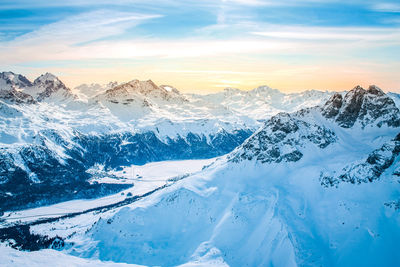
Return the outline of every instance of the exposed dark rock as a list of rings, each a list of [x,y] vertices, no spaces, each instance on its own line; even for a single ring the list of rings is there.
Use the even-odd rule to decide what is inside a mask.
[[[22,88],[32,86],[32,84],[25,76],[11,72],[0,72],[0,79],[4,80],[6,83],[7,84],[14,89],[17,88]],[[5,89],[12,89],[10,88],[0,88],[0,90]]]
[[[398,133],[394,139],[394,141],[400,141],[400,132],[399,135]]]
[[[283,161],[290,162],[294,162],[300,160],[303,155],[300,149],[308,144],[312,144],[317,146],[323,148],[336,141],[336,135],[331,131],[321,126],[315,124],[311,124],[302,120],[295,116],[293,118],[290,114],[284,113],[280,113],[267,121],[263,127],[234,151],[229,157],[231,161],[236,162],[244,160],[251,160],[255,159],[263,163],[269,163],[273,162],[278,163]]]
[[[15,249],[30,251],[36,251],[42,249],[54,248],[55,249],[64,247],[64,242],[62,238],[58,237],[58,236],[50,238],[47,236],[43,236],[31,233],[30,230],[30,226],[24,225],[17,226],[0,229],[0,242],[9,242],[10,246]],[[12,240],[12,242],[8,241]]]
[[[72,91],[68,88],[66,87],[64,83],[55,76],[49,73],[47,73],[40,76],[34,81],[33,85],[42,89],[42,91],[37,97],[37,101],[42,101],[47,98],[51,96],[54,93],[60,90],[65,94],[65,96],[71,95],[72,97]]]
[[[20,103],[32,104],[36,103],[36,102],[31,95],[18,91],[14,89],[10,89],[12,90],[0,90],[0,99],[8,102],[22,104]]]
[[[378,96],[382,96],[386,94],[380,89],[380,88],[375,85],[370,85],[367,91],[370,95],[371,94]]]
[[[371,182],[380,178],[383,172],[393,165],[394,161],[395,163],[400,154],[400,141],[394,140],[385,144],[380,148],[375,150],[371,153],[367,157],[364,162],[350,164],[337,173],[329,174],[325,173],[321,173],[320,180],[322,185],[327,187],[336,185],[342,182],[346,182],[356,184]]]
[[[359,86],[356,87],[347,93],[343,99],[338,93],[330,98],[322,108],[322,115],[329,119],[334,119],[342,128],[350,128],[357,122],[363,127],[370,125],[375,125],[379,127],[386,125],[392,127],[400,127],[400,113],[393,100],[384,93],[381,89],[373,85],[366,90]]]
[[[400,210],[400,200],[396,200],[398,201],[393,201],[384,203],[385,206],[393,209],[397,211]]]
[[[327,118],[331,118],[337,116],[341,107],[342,107],[343,102],[343,98],[342,95],[338,94],[335,94],[326,102],[322,110],[322,114]]]
[[[337,123],[344,128],[349,128],[353,126],[357,119],[362,105],[364,96],[367,93],[362,87],[358,86],[346,94],[343,101],[342,108],[336,119]]]

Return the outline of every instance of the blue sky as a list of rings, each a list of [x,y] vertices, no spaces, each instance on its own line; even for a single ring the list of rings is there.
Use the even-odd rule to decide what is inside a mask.
[[[226,86],[232,86],[248,89],[263,84],[289,91],[296,91],[304,89],[347,89],[353,85],[375,83],[387,90],[400,90],[400,1],[376,1],[292,0],[270,1],[255,0],[193,1],[146,1],[110,0],[86,1],[81,0],[61,1],[1,0],[0,9],[0,46],[1,68],[25,74],[32,78],[42,72],[50,71],[60,76],[72,87],[84,82],[106,82],[110,80],[128,81],[135,78],[152,79],[160,83],[169,83],[185,91],[214,91]]]

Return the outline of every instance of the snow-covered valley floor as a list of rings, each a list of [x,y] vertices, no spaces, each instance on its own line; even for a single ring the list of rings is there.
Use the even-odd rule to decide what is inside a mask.
[[[212,164],[216,159],[211,159],[192,160],[170,161],[166,161],[149,163],[141,166],[135,165],[124,167],[118,171],[114,170],[106,172],[101,178],[95,178],[92,180],[101,183],[121,183],[132,184],[134,186],[119,193],[96,199],[82,199],[69,201],[47,206],[24,210],[8,212],[5,213],[0,222],[0,227],[4,227],[17,224],[33,222],[39,219],[51,218],[55,218],[72,213],[83,212],[90,209],[120,202],[129,197],[143,195],[167,184],[171,184],[175,181],[202,170],[203,167]]]

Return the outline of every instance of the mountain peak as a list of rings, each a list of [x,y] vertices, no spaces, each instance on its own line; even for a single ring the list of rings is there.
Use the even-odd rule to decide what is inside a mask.
[[[0,75],[0,90],[8,90],[22,88],[30,86],[32,86],[32,83],[24,76],[20,74],[16,74],[10,71],[6,72],[1,72]]]
[[[358,85],[354,87],[351,91],[357,90],[356,91],[358,90],[359,91],[365,90],[362,86]]]
[[[241,92],[241,90],[237,88],[229,87],[225,88],[224,89],[224,93],[229,94],[235,94]]]
[[[263,163],[295,162],[299,160],[303,157],[302,148],[310,145],[314,145],[320,148],[324,148],[332,143],[336,142],[337,138],[334,132],[321,125],[304,121],[301,115],[281,112],[267,120],[262,128],[257,131],[240,146],[228,156],[229,160],[235,162],[239,162],[245,160],[257,160]]]
[[[180,94],[179,90],[172,86],[168,85],[160,85],[159,87],[165,90],[170,93]]]
[[[123,96],[127,96],[133,93],[133,94],[137,93],[145,96],[150,95],[159,95],[165,98],[168,94],[169,92],[163,88],[162,88],[158,86],[151,80],[141,81],[137,79],[135,79],[125,83],[117,86],[106,91],[106,95],[110,97]]]
[[[36,85],[40,85],[50,83],[54,83],[52,84],[57,85],[61,84],[64,85],[59,79],[58,77],[48,72],[46,73],[41,75],[37,78],[35,79],[33,84]]]
[[[279,90],[275,89],[274,89],[266,85],[265,85],[252,89],[254,90],[249,91],[250,93],[259,94],[282,94]]]
[[[151,80],[141,81],[137,79],[135,79],[125,84],[120,85],[122,86],[129,85],[129,89],[134,90],[138,90],[142,92],[146,91],[159,90],[160,88]]]
[[[61,99],[67,98],[73,95],[70,89],[66,87],[66,86],[58,77],[53,74],[47,72],[47,73],[41,75],[33,81],[33,86],[25,88],[24,92],[29,94],[36,98],[37,101],[42,101],[45,99],[58,92],[62,93]]]
[[[378,86],[374,85],[370,85],[367,91],[368,93],[380,96],[385,95],[385,94]]]
[[[393,100],[386,95],[380,88],[374,85],[372,85],[366,90],[360,86],[353,87],[353,89],[346,93],[344,97],[339,94],[333,95],[325,104],[322,108],[322,114],[327,118],[333,118],[342,128],[350,128],[358,121],[364,128],[367,124],[376,123],[380,127],[384,124],[391,126],[400,125],[399,111]]]

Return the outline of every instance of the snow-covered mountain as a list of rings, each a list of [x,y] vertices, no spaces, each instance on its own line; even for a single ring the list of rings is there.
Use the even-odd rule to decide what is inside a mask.
[[[96,83],[88,84],[82,84],[74,88],[74,90],[78,96],[85,99],[93,97],[101,93],[103,93],[107,90],[111,89],[119,84],[115,81],[105,84],[100,84]]]
[[[212,94],[204,95],[188,95],[189,98],[204,105],[211,103],[215,105],[221,105],[228,110],[234,112],[240,116],[247,115],[254,119],[262,121],[280,112],[293,112],[303,108],[319,105],[325,102],[334,92],[310,90],[298,93],[287,94],[271,88],[267,86],[261,86],[250,91],[244,91],[233,88],[226,88],[224,91]]]
[[[400,108],[400,94],[391,92],[388,92],[387,94],[395,103],[398,108]]]
[[[69,88],[66,87],[65,84],[54,75],[49,73],[47,73],[42,75],[35,79],[32,85],[27,87],[21,88],[23,92],[32,96],[35,100],[40,102],[43,101],[64,101],[68,99],[72,100],[72,99],[76,97]]]
[[[71,90],[64,85],[57,77],[49,73],[43,74],[32,82],[22,75],[9,72],[2,72],[0,75],[0,99],[7,100],[11,102],[31,104],[35,102],[49,101],[51,102],[71,100],[77,97],[72,94]]]
[[[74,201],[7,214],[4,218],[6,227],[0,230],[0,240],[11,242],[12,246],[32,250],[50,247],[60,249],[72,261],[78,261],[73,255],[91,261],[97,260],[146,265],[229,266],[397,266],[400,262],[396,247],[400,234],[398,221],[400,197],[400,112],[392,98],[375,86],[364,89],[358,86],[343,94],[328,93],[327,100],[319,105],[292,111],[305,98],[317,100],[326,95],[313,91],[296,94],[293,101],[281,102],[289,96],[264,87],[248,92],[230,89],[213,95],[221,98],[213,102],[211,96],[182,95],[175,90],[159,87],[150,81],[133,81],[99,94],[87,103],[78,102],[61,107],[47,103],[25,104],[2,102],[1,114],[9,128],[2,128],[2,174],[14,173],[13,179],[24,186],[23,168],[29,168],[30,185],[41,184],[44,176],[34,175],[42,164],[52,181],[59,182],[56,175],[51,176],[51,167],[56,166],[61,174],[75,175],[100,173],[104,179],[119,181],[133,179],[135,186],[117,194],[90,201]],[[163,175],[141,180],[140,168],[123,166],[165,159],[210,157],[209,150],[222,152],[221,148],[230,153],[199,169],[160,181]],[[225,140],[232,139],[231,129],[251,129],[257,125],[261,125],[249,138],[228,150],[223,140],[215,144],[211,134],[222,128]],[[275,107],[269,109],[261,123],[261,111],[241,115],[238,93],[245,103],[247,94],[264,100],[263,109],[272,101]],[[77,177],[87,189],[80,192],[98,192],[84,183],[89,177]],[[28,216],[46,210],[50,212],[41,219]],[[25,128],[20,127],[24,122],[34,129],[36,138]],[[109,193],[123,188],[108,188],[103,185],[103,190]],[[285,103],[292,103],[288,112],[281,112]],[[182,163],[182,167],[172,164],[171,169],[190,169]],[[138,109],[142,112],[141,117],[128,113]],[[172,170],[166,168],[158,171],[165,175]],[[58,216],[54,210],[70,211]],[[20,133],[16,139],[10,131],[17,125],[13,133]],[[234,128],[241,125],[255,125],[247,128]],[[18,192],[4,191],[7,197]],[[180,140],[176,133],[186,133]],[[76,191],[77,185],[65,188]],[[17,206],[10,197],[7,203]],[[12,187],[5,179],[1,184]],[[16,224],[14,220],[22,220],[26,223]],[[164,122],[170,120],[170,128]]]
[[[1,147],[0,156],[2,160],[0,164],[2,209],[22,207],[33,205],[42,205],[42,200],[47,203],[73,198],[96,196],[92,193],[94,185],[87,184],[90,175],[84,171],[97,164],[110,168],[163,160],[209,158],[226,154],[239,145],[257,129],[263,121],[278,111],[291,110],[299,106],[312,106],[317,102],[329,97],[332,93],[312,91],[300,94],[286,95],[276,90],[261,87],[249,92],[229,89],[224,92],[206,96],[196,95],[183,95],[175,87],[166,85],[158,86],[150,80],[146,81],[133,80],[119,85],[111,83],[105,91],[96,93],[88,92],[94,96],[82,99],[55,76],[49,73],[43,74],[32,82],[23,76],[9,72],[3,72],[0,78],[1,89],[0,100],[0,139]],[[100,195],[112,192],[109,185],[101,185]],[[19,188],[14,186],[17,180],[21,184]],[[114,190],[119,190],[120,186],[116,186]],[[81,93],[86,89],[83,85]]]
[[[379,264],[392,266],[398,263],[395,243],[400,234],[397,222],[399,151],[399,111],[391,100],[379,88],[372,86],[367,90],[357,87],[344,96],[334,95],[321,107],[309,108],[293,113],[281,113],[266,121],[262,127],[233,152],[202,171],[151,195],[147,198],[113,211],[89,216],[72,218],[33,227],[32,231],[37,234],[46,234],[64,239],[65,252],[81,257],[149,265],[204,264],[230,265],[235,266],[272,264],[277,266],[308,265],[314,266],[351,265],[356,263],[368,266]],[[55,233],[49,229],[58,229]]]
[[[56,222],[49,222],[32,228],[33,233],[39,233],[62,238],[66,253],[85,258],[149,265],[175,266],[181,264],[248,266],[351,266],[355,264],[365,266],[397,266],[400,261],[397,251],[397,241],[400,237],[400,229],[398,224],[400,141],[400,113],[393,101],[378,88],[373,86],[366,90],[356,87],[343,97],[335,95],[323,106],[305,109],[292,113],[280,113],[265,122],[263,126],[234,151],[201,171],[177,182],[138,201],[105,213],[94,215],[88,221],[88,214]],[[58,229],[54,233],[48,229]]]

